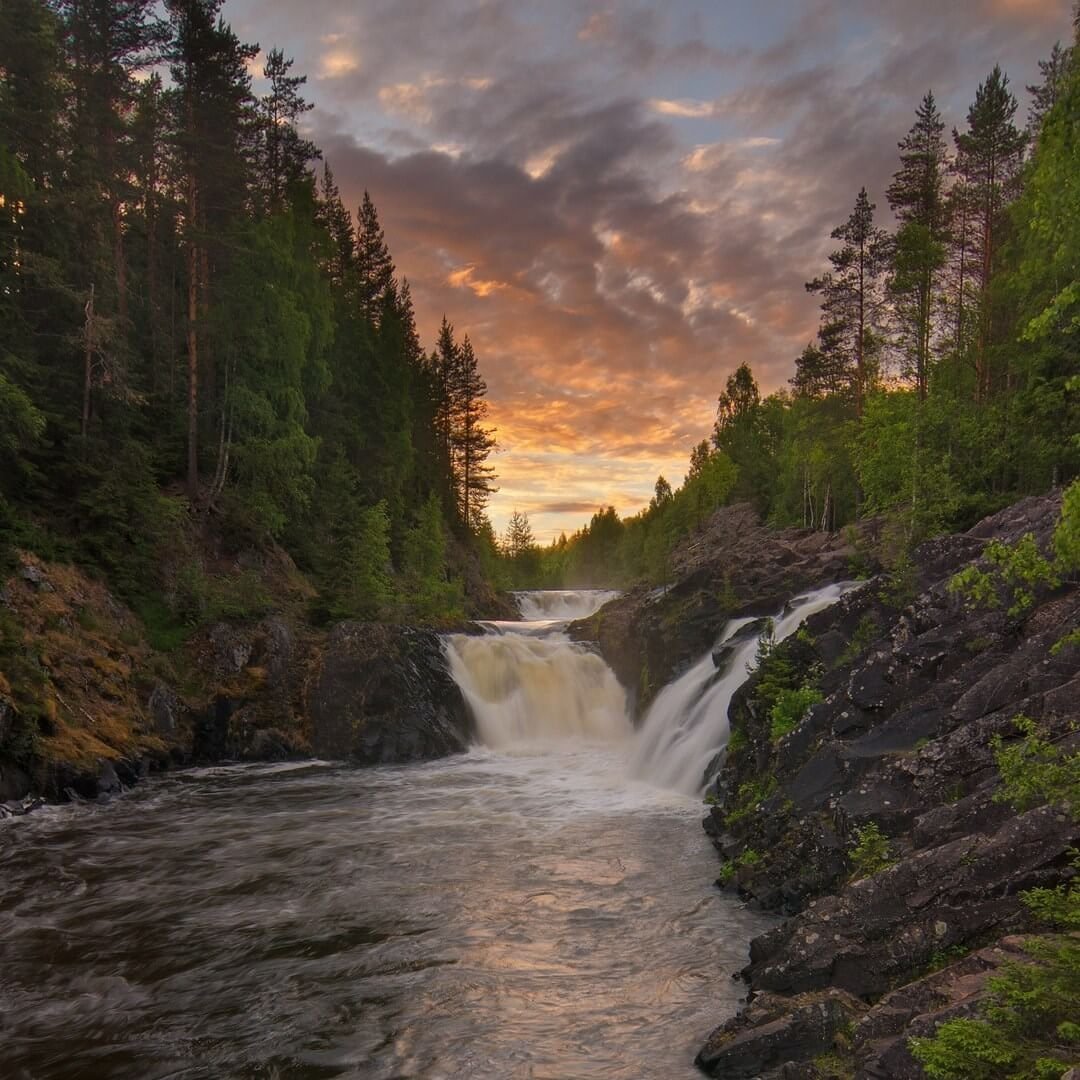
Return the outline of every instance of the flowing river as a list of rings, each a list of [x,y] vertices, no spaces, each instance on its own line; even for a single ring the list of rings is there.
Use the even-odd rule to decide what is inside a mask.
[[[487,1078],[565,1080],[694,1078],[693,1056],[710,1029],[735,1010],[743,989],[729,975],[745,963],[748,939],[770,924],[713,888],[717,859],[700,827],[701,796],[656,786],[641,767],[643,737],[631,729],[622,690],[598,656],[565,640],[558,621],[595,608],[601,597],[563,594],[522,603],[532,622],[493,625],[485,638],[450,638],[447,657],[474,714],[482,744],[467,754],[429,764],[357,770],[320,762],[197,769],[148,783],[103,806],[62,806],[0,823],[0,1070],[3,1080],[294,1078]],[[712,753],[716,732],[700,742]],[[724,729],[716,706],[710,723]]]

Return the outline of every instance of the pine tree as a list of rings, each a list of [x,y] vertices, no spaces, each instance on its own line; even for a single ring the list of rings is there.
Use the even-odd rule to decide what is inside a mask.
[[[988,294],[1004,207],[1018,193],[1026,136],[1013,123],[1018,103],[1008,88],[1008,80],[998,65],[980,86],[967,117],[968,127],[965,133],[954,132],[959,167],[970,194],[970,208],[975,224],[974,245],[978,256],[974,271],[977,293],[977,328],[975,348],[975,396],[977,401],[986,401],[991,389],[989,350],[991,339],[991,309]]]
[[[899,223],[894,248],[889,290],[894,302],[906,370],[913,379],[920,401],[926,397],[932,353],[937,276],[945,260],[946,211],[944,193],[947,162],[943,123],[932,93],[927,93],[917,111],[915,124],[899,145],[901,166],[887,192],[888,201]]]
[[[204,325],[209,313],[213,284],[211,278],[221,241],[231,223],[242,219],[247,187],[251,117],[253,110],[248,62],[258,53],[258,46],[241,44],[228,26],[216,17],[223,0],[166,0],[174,38],[169,53],[171,75],[177,90],[174,95],[187,282],[187,488],[192,500],[199,495],[199,434],[201,377],[205,372],[210,389],[215,385]]]
[[[494,491],[494,470],[486,461],[497,444],[493,432],[483,424],[490,410],[486,398],[487,386],[479,371],[477,359],[467,334],[459,351],[453,389],[455,420],[452,432],[452,457],[457,463],[456,469],[459,485],[459,502],[466,530],[474,528],[482,518],[489,497]]]
[[[258,105],[259,120],[257,166],[257,180],[265,206],[270,213],[280,210],[290,187],[308,177],[308,163],[320,155],[313,143],[300,136],[297,125],[303,114],[314,107],[300,95],[299,88],[306,83],[306,76],[289,75],[294,62],[292,58],[286,59],[281,49],[271,49],[262,73],[271,86]]]
[[[836,327],[843,349],[853,360],[853,397],[856,415],[861,415],[865,396],[873,380],[875,364],[881,341],[879,330],[882,313],[881,285],[889,254],[888,234],[873,224],[875,205],[871,203],[864,186],[860,191],[850,218],[832,232],[832,238],[843,241],[843,247],[830,254],[831,272],[806,284],[808,290],[822,295],[823,324]]]

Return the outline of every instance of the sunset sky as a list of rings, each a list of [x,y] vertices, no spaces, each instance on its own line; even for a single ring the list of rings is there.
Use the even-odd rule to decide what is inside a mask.
[[[725,378],[741,361],[751,363],[764,393],[782,386],[816,325],[815,301],[802,286],[820,271],[832,228],[846,217],[862,183],[886,218],[884,188],[896,166],[895,147],[925,90],[933,88],[949,125],[961,124],[978,82],[1000,61],[1027,111],[1025,84],[1037,78],[1037,63],[1070,29],[1070,0],[670,0],[662,5],[602,0],[228,0],[224,13],[242,39],[282,47],[308,77],[309,125],[351,206],[370,190],[399,269],[411,282],[423,340],[430,347],[443,312],[474,344],[489,387],[500,487],[490,512],[498,531],[514,507],[528,512],[539,541],[576,528],[602,503],[630,513],[647,501],[657,473],[680,482],[691,446],[708,433]]]

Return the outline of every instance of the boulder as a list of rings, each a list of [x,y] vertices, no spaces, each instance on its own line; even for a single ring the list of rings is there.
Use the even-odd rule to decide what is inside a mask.
[[[471,727],[464,699],[449,673],[440,637],[429,630],[348,621],[333,628],[309,688],[307,705],[312,727],[312,746],[316,755],[366,764],[381,764],[434,758],[461,751],[467,748]]]

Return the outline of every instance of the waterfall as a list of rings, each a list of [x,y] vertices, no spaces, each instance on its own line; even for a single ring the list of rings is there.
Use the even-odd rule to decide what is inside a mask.
[[[629,719],[626,694],[605,661],[588,647],[571,641],[563,631],[566,621],[591,615],[617,594],[600,590],[516,593],[524,621],[490,624],[484,635],[449,634],[444,641],[450,672],[460,688],[474,719],[478,741],[494,749],[571,739],[625,742],[630,750],[629,775],[656,786],[694,795],[704,790],[707,768],[728,742],[728,706],[736,690],[749,676],[766,619],[741,618],[728,621],[717,646],[658,694],[636,735]],[[774,638],[779,641],[792,634],[807,617],[835,602],[851,585],[839,583],[796,597],[772,618]]]
[[[729,621],[718,644],[674,682],[668,684],[654,700],[637,735],[630,772],[657,785],[691,794],[703,791],[708,766],[729,741],[728,708],[734,693],[749,676],[763,627],[760,620],[741,618]],[[778,642],[795,632],[806,618],[832,604],[852,586],[838,583],[795,598],[773,618],[773,635]]]
[[[491,632],[482,636],[450,635],[444,640],[450,669],[474,718],[479,741],[492,748],[572,738],[609,741],[629,738],[632,732],[625,692],[603,659],[582,645],[570,641],[560,630],[568,620],[589,616],[617,594],[600,590],[516,593],[525,622],[490,624]]]
[[[587,590],[562,590],[522,591],[514,594],[523,620],[530,622],[568,622],[591,616],[605,604],[619,595],[617,591],[591,589]]]

